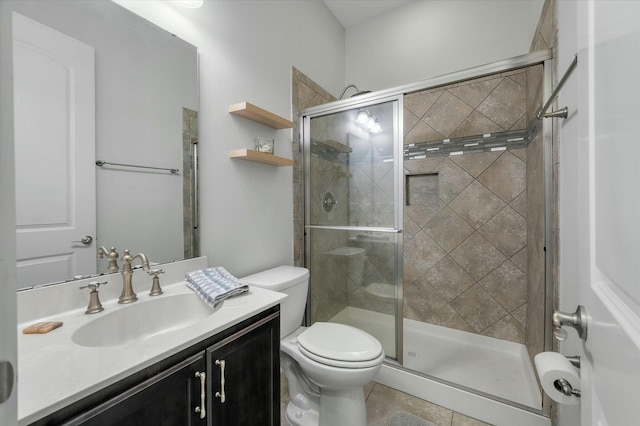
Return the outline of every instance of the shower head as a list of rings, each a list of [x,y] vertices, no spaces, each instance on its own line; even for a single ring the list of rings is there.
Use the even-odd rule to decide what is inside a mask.
[[[352,97],[368,93],[372,92],[368,90],[365,90],[359,91],[355,84],[348,84],[343,90],[339,98],[341,100],[344,96],[346,92],[349,88],[354,88],[356,91],[356,93],[350,96]]]

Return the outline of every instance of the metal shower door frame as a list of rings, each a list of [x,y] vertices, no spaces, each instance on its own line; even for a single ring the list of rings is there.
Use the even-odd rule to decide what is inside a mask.
[[[305,243],[305,263],[309,265],[309,241],[306,237],[306,226],[310,219],[308,206],[310,189],[308,164],[310,157],[309,141],[310,135],[310,118],[378,103],[397,98],[400,106],[400,118],[402,117],[402,99],[404,95],[451,84],[537,65],[543,65],[542,88],[543,100],[548,98],[552,90],[554,71],[554,59],[551,49],[545,49],[506,59],[396,87],[361,95],[348,99],[335,101],[322,105],[305,109],[300,113],[301,127],[300,141],[303,153],[304,189]],[[553,149],[552,121],[542,119],[544,195],[545,204],[544,209],[544,287],[545,295],[543,299],[544,309],[543,319],[544,325],[543,345],[545,351],[554,350],[550,324],[554,301],[554,289],[553,275],[555,246],[553,228],[554,204]],[[403,340],[402,289],[402,271],[402,237],[398,243],[401,251],[398,257],[396,292],[398,305],[396,323],[396,345],[398,358],[396,363],[388,359],[384,362],[395,368],[411,372],[403,366],[402,355]],[[402,221],[403,207],[402,191],[399,199],[394,201],[396,209],[401,209],[394,214]],[[549,406],[543,406],[542,414],[549,416]],[[402,184],[403,172],[400,166],[398,178]],[[402,136],[402,119],[399,120],[400,136]],[[306,322],[310,323],[310,313],[307,309]],[[473,392],[491,399],[492,395],[484,395],[480,392]],[[399,139],[399,148],[402,149],[402,139]],[[519,407],[531,411],[527,407]]]
[[[302,111],[300,115],[301,125],[300,141],[303,155],[302,163],[304,184],[304,252],[305,265],[311,265],[311,243],[307,230],[314,229],[369,231],[402,234],[403,224],[403,144],[402,140],[403,132],[403,93],[398,93],[375,96],[361,95],[354,99],[330,103],[319,107]],[[393,106],[393,140],[394,166],[393,170],[394,182],[394,227],[331,226],[317,226],[311,225],[311,185],[310,172],[311,150],[311,119],[351,110],[378,105],[391,102]],[[396,238],[394,259],[395,279],[394,285],[396,300],[395,330],[396,362],[402,364],[403,340],[403,238]],[[309,291],[305,316],[305,323],[310,326],[311,322],[310,302],[311,291]]]

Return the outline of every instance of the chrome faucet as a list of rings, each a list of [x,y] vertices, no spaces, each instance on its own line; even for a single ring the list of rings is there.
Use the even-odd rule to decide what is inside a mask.
[[[137,296],[132,287],[132,278],[133,272],[131,264],[135,259],[139,259],[141,261],[143,270],[149,270],[149,263],[146,257],[142,252],[134,256],[131,255],[128,249],[126,249],[122,258],[122,267],[123,287],[122,292],[117,303],[124,304],[133,302],[137,300]]]
[[[102,259],[106,254],[108,261],[108,267],[107,269],[109,273],[117,272],[119,269],[117,262],[119,255],[117,252],[115,247],[111,247],[109,250],[104,246],[99,247],[97,252],[98,258]]]

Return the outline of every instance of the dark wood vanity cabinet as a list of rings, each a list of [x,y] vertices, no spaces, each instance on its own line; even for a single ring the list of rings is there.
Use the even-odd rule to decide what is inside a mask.
[[[201,396],[200,374],[205,371],[205,361],[203,355],[197,355],[182,362],[132,388],[125,391],[120,395],[78,416],[66,423],[71,425],[96,426],[113,426],[159,425],[172,426],[206,425],[206,416],[201,418],[200,412]]]
[[[271,426],[280,425],[279,358],[279,321],[271,321],[257,323],[223,340],[206,351],[208,378],[209,412],[214,425]]]
[[[267,310],[133,375],[36,422],[31,425],[140,426],[185,426],[192,425],[221,426],[280,425],[279,326],[279,306]]]

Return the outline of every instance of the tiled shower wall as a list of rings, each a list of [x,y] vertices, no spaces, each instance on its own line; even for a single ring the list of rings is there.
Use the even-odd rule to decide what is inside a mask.
[[[404,254],[404,317],[521,343],[525,343],[527,299],[527,228],[526,153],[524,148],[506,151],[477,153],[405,161]],[[523,69],[406,95],[404,99],[404,118],[405,144],[527,128],[527,73]]]
[[[404,161],[408,190],[404,208],[404,269],[405,317],[509,340],[524,344],[527,327],[527,149],[513,150]],[[404,144],[526,128],[532,113],[528,110],[527,71],[520,70],[407,95],[404,101]],[[315,152],[311,171],[314,181],[349,199],[351,217],[342,218],[336,213],[328,224],[368,224],[367,213],[376,207],[370,195],[389,191],[388,180],[374,178],[357,164],[348,168],[343,155]],[[323,289],[312,296],[314,320],[326,320],[347,305],[373,309],[379,312],[393,313],[394,303],[381,303],[379,297],[369,297],[366,292],[348,291],[348,257],[335,257],[318,255],[311,269],[324,272],[312,278],[312,289]],[[343,233],[314,233],[312,251],[326,254],[345,246],[366,248],[364,275],[361,285],[393,283],[393,246],[382,241],[353,240]],[[294,112],[313,105],[314,99],[328,102],[327,94],[294,69]],[[296,264],[302,265],[302,168],[294,172],[296,200]],[[370,168],[379,177],[391,168],[389,164],[379,163]],[[298,150],[298,141],[294,141],[294,156],[300,165],[301,154]]]
[[[433,176],[439,186],[439,198],[422,204],[412,203],[405,207],[404,230],[404,314],[407,318],[508,340],[524,343],[527,286],[526,225],[526,160],[524,148],[512,151],[467,154],[460,156],[405,161],[406,175],[411,179],[416,176]]]

